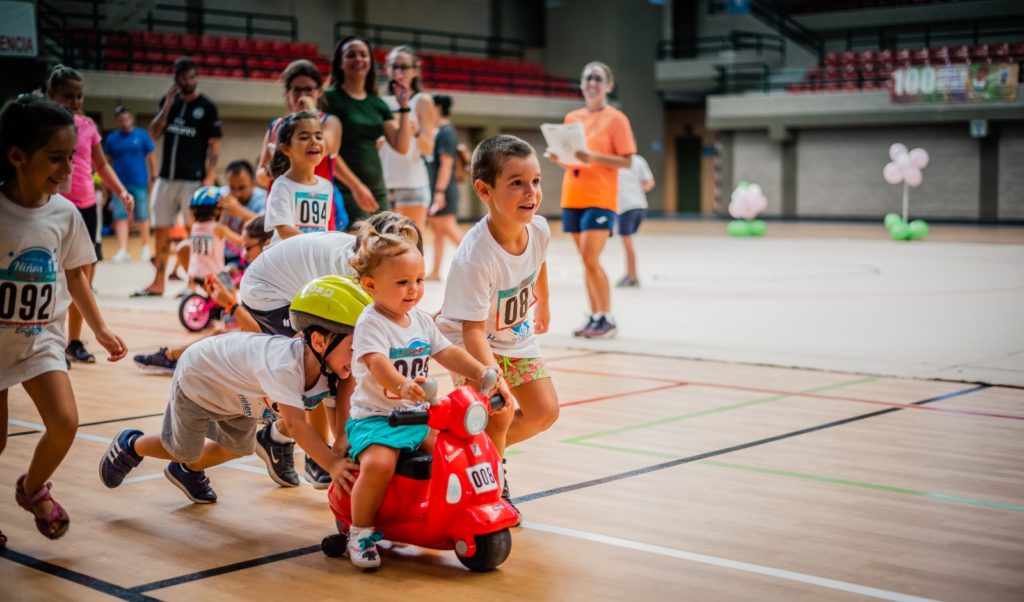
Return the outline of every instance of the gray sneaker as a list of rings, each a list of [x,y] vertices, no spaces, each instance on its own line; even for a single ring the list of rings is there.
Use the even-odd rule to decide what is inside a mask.
[[[294,466],[294,456],[295,442],[280,444],[274,442],[270,435],[270,429],[273,423],[269,423],[256,434],[257,444],[254,452],[266,463],[269,476],[279,485],[285,487],[299,487],[300,481]]]
[[[586,336],[584,333],[591,329],[595,324],[597,320],[592,315],[587,318],[585,323],[578,328],[573,331],[573,336],[578,337]]]
[[[594,321],[593,325],[587,328],[581,335],[586,338],[613,338],[617,332],[617,328],[615,324],[605,316],[601,316],[600,318]]]

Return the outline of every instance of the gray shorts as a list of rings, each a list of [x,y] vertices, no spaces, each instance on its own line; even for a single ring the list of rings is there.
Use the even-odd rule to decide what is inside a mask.
[[[254,452],[256,431],[259,423],[257,419],[240,415],[228,415],[218,414],[201,407],[191,400],[181,391],[176,382],[172,382],[172,395],[164,416],[161,435],[161,442],[165,449],[180,462],[187,463],[198,460],[203,450],[206,439],[213,440],[232,453],[241,456],[247,456]]]
[[[388,198],[392,207],[428,207],[431,201],[430,189],[428,185],[418,188],[396,188],[388,189]]]
[[[201,181],[172,180],[158,178],[155,183],[152,192],[150,216],[154,227],[167,228],[174,226],[181,211],[189,206],[189,202],[193,194],[199,188]]]

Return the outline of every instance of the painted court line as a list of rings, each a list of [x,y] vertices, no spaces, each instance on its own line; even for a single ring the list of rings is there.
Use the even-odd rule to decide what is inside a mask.
[[[103,593],[123,600],[140,601],[153,601],[157,599],[145,595],[97,578],[26,555],[7,548],[0,551],[0,557],[19,564]]]
[[[756,387],[699,381],[686,381],[656,377],[631,375],[561,367],[554,367],[550,370],[605,377],[671,383],[696,387],[707,387],[788,396],[800,396],[819,399],[871,404],[889,407],[973,416],[1015,420],[1024,420],[1024,415],[1012,414],[1003,414],[954,408],[926,407],[903,403],[852,397],[848,397],[778,390]],[[871,377],[863,382],[878,380],[883,377]]]
[[[704,460],[699,464],[717,467],[821,482],[925,498],[955,503],[1007,510],[1018,512],[1024,512],[1024,506],[965,497],[873,483],[864,482],[819,475],[776,469],[730,463],[712,460]]]
[[[932,599],[914,596],[886,590],[770,567],[690,552],[567,528],[529,521],[523,521],[522,526],[528,529],[654,554],[714,566],[772,577],[875,598],[900,602],[932,602]]]

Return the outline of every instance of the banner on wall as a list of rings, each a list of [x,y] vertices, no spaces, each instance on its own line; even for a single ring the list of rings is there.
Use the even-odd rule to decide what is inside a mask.
[[[36,31],[35,8],[33,3],[27,2],[20,2],[0,1],[0,56],[28,58],[35,58],[38,53],[38,45]]]
[[[1011,101],[1016,99],[1020,66],[1012,62],[992,64],[974,64],[902,67],[893,72],[891,84],[891,98],[894,103],[939,102]]]

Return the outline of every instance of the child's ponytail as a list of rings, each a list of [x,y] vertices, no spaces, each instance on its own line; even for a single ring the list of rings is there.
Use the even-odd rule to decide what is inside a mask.
[[[77,70],[59,63],[51,70],[46,83],[45,92],[48,94],[53,93],[61,86],[70,81],[83,82],[84,80],[81,74]]]
[[[8,159],[8,151],[15,146],[30,155],[47,143],[56,130],[62,127],[74,127],[74,119],[70,112],[44,98],[32,95],[22,95],[18,99],[8,102],[0,112],[0,182],[6,182],[15,175],[15,169]]]

